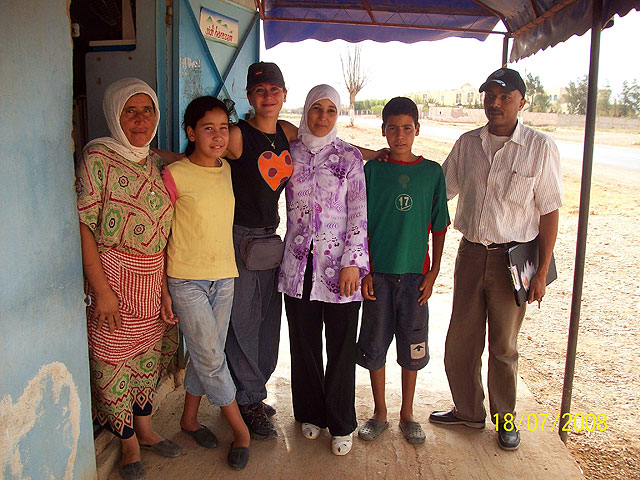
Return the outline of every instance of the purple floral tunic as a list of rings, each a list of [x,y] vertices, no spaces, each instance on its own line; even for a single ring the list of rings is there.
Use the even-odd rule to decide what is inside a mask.
[[[360,289],[350,297],[341,297],[338,283],[340,270],[344,267],[359,266],[360,280],[370,271],[367,239],[367,216],[366,191],[362,157],[358,149],[337,138],[313,155],[299,139],[290,144],[290,152],[293,158],[293,173],[286,187],[287,221],[287,232],[285,238],[285,251],[279,274],[279,291],[295,298],[301,298],[309,249],[313,242],[313,272],[310,299],[331,303],[344,303],[362,300]]]

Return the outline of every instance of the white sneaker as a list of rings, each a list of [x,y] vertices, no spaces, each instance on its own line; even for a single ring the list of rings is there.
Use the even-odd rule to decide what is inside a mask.
[[[333,455],[342,456],[347,455],[350,451],[352,447],[352,434],[342,436],[336,436],[332,437],[331,447]]]
[[[306,438],[313,440],[317,438],[318,438],[321,428],[313,424],[309,423],[302,423],[301,427],[302,433]]]

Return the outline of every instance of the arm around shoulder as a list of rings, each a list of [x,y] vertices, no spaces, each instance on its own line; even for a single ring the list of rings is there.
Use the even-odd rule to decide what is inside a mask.
[[[228,160],[236,160],[242,156],[243,150],[243,137],[242,132],[238,126],[234,124],[229,124],[229,142],[226,151],[223,156]]]
[[[172,151],[163,150],[155,148],[151,148],[151,150],[158,155],[168,164],[172,163],[184,157],[184,152],[178,153],[170,152]]]
[[[298,136],[298,127],[289,122],[285,120],[278,120],[279,125],[281,126],[289,142],[296,140]]]

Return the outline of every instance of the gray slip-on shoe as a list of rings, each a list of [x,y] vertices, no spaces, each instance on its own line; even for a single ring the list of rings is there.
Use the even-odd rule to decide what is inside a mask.
[[[145,478],[145,473],[143,465],[141,461],[137,461],[132,463],[124,465],[120,465],[119,470],[121,477],[125,480],[139,480]]]
[[[377,438],[390,424],[386,421],[380,421],[374,418],[370,418],[358,431],[358,437],[366,441],[371,441]]]
[[[425,442],[426,437],[421,425],[417,422],[411,421],[406,422],[399,422],[399,427],[403,434],[407,442],[411,444],[420,444]]]
[[[157,454],[166,457],[178,457],[182,452],[181,447],[175,443],[169,440],[165,439],[152,445],[140,445],[141,448],[153,451]]]

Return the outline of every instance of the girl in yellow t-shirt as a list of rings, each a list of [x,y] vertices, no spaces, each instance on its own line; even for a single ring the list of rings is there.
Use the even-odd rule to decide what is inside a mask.
[[[217,446],[217,439],[209,429],[198,422],[197,415],[201,397],[206,394],[210,402],[220,407],[235,434],[226,460],[232,469],[240,470],[247,465],[250,434],[241,416],[235,399],[236,389],[227,364],[224,350],[233,299],[234,279],[238,274],[235,262],[233,238],[234,199],[229,165],[221,156],[227,148],[229,140],[229,112],[224,103],[213,97],[205,96],[194,99],[185,110],[184,127],[188,142],[184,158],[169,165],[163,172],[163,179],[174,205],[174,214],[167,253],[167,276],[174,310],[185,339],[189,356],[184,385],[186,391],[184,408],[180,423],[182,430],[194,438],[198,444],[210,448]]]

